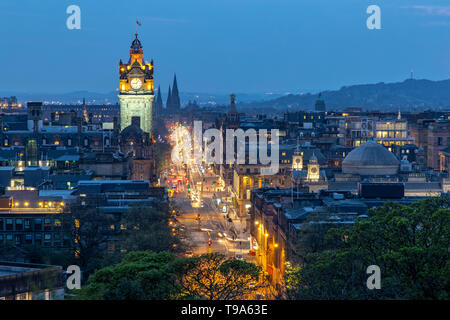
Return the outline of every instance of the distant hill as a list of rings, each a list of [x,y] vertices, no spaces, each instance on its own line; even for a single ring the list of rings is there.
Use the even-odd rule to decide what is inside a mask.
[[[0,97],[16,96],[21,103],[24,103],[28,101],[42,101],[46,103],[79,104],[85,99],[87,104],[115,104],[119,102],[118,96],[118,92],[112,91],[107,93],[103,93],[84,91],[73,91],[75,92],[61,93],[35,93],[13,92],[0,92]],[[201,106],[228,105],[230,100],[230,94],[221,94],[194,92],[182,92],[180,93],[182,105],[186,104],[190,101],[196,101]],[[282,94],[256,93],[236,93],[238,100],[242,102],[259,101],[263,101],[283,96]],[[167,92],[162,91],[164,101],[166,101]]]
[[[361,107],[366,110],[397,110],[399,107],[401,110],[440,109],[450,109],[450,80],[437,81],[409,79],[402,82],[394,83],[383,83],[361,85],[345,86],[339,90],[333,91],[324,91],[322,94],[328,110],[341,110],[348,107]],[[284,110],[313,110],[318,94],[309,94],[288,95],[271,100],[240,104],[239,107],[246,109],[258,108]]]

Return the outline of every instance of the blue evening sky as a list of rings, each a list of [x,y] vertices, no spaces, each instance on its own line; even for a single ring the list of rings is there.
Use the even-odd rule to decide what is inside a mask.
[[[155,84],[166,90],[176,71],[181,91],[220,93],[235,92],[259,93],[268,92],[302,92],[306,90],[336,89],[344,85],[368,83],[403,81],[414,68],[416,77],[437,80],[450,78],[450,2],[446,0],[179,0],[27,0],[0,1],[0,92],[51,92],[58,93],[82,90],[97,92],[110,92],[118,87],[118,59],[128,60],[128,50],[135,33],[136,19],[142,22],[139,32],[146,60],[155,59]],[[368,30],[366,26],[366,9],[371,3],[381,6],[382,30]],[[81,7],[81,30],[67,30],[66,25],[66,7],[72,3]]]

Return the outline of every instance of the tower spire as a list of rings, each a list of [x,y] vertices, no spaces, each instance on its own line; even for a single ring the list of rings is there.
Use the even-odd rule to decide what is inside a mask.
[[[162,107],[163,103],[162,102],[161,89],[159,84],[158,88],[158,92],[156,102],[158,105]]]
[[[172,101],[173,107],[175,110],[179,110],[180,108],[180,100],[178,88],[176,74],[174,74],[174,77],[172,91]]]
[[[161,92],[160,86],[158,86],[158,91],[155,103],[155,109],[154,107],[155,113],[155,119],[161,116],[163,112],[163,105],[162,101]]]
[[[167,110],[171,110],[172,108],[172,94],[171,87],[169,84],[168,94],[166,104],[166,108]]]

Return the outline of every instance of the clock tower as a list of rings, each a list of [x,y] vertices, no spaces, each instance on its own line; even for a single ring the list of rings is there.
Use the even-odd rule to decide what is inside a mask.
[[[319,181],[320,175],[320,168],[317,157],[313,154],[309,161],[308,165],[306,166],[308,167],[307,178],[308,181],[316,182]]]
[[[153,83],[153,60],[149,63],[145,62],[143,56],[143,48],[136,32],[136,34],[130,48],[130,57],[128,63],[124,64],[120,59],[119,67],[120,81],[119,93],[120,105],[120,122],[122,130],[131,124],[132,117],[139,117],[142,130],[152,135],[152,117],[154,96]]]

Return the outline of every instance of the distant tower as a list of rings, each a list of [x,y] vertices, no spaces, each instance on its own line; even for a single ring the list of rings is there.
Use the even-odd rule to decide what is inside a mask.
[[[322,96],[322,93],[319,93],[318,98],[315,103],[315,111],[321,112],[325,112],[326,110],[326,106],[324,100]]]
[[[319,170],[320,168],[317,157],[313,153],[312,157],[311,157],[307,166],[308,166],[307,179],[309,181],[317,182],[319,179]]]
[[[172,91],[172,97],[171,99],[172,105],[174,112],[178,112],[179,111],[181,106],[180,101],[179,92],[177,82],[176,73],[174,76]]]
[[[163,104],[162,99],[160,85],[158,88],[158,91],[155,103],[155,112],[154,110],[155,115],[154,118],[157,119],[162,115],[163,111]]]
[[[143,48],[136,32],[135,38],[132,42],[130,49],[130,56],[128,64],[123,64],[121,60],[119,63],[120,85],[120,92],[119,96],[120,102],[120,123],[122,130],[131,124],[131,119],[138,116],[141,120],[141,127],[144,132],[152,134],[153,106],[154,97],[153,82],[153,61],[146,63],[143,57]]]
[[[298,138],[297,139],[297,145],[296,150],[294,153],[292,163],[292,170],[299,171],[303,170],[303,158],[301,153],[300,150]]]
[[[172,94],[171,87],[169,84],[168,94],[166,102],[166,111],[169,113],[173,112],[172,111]]]
[[[236,129],[240,127],[240,119],[239,114],[236,107],[235,100],[235,94],[231,94],[230,97],[230,104],[229,109],[226,115],[226,128],[231,129]]]
[[[42,126],[43,125],[42,116],[42,102],[28,102],[27,104],[28,124],[27,126],[29,131],[34,131],[32,132],[36,134]]]

